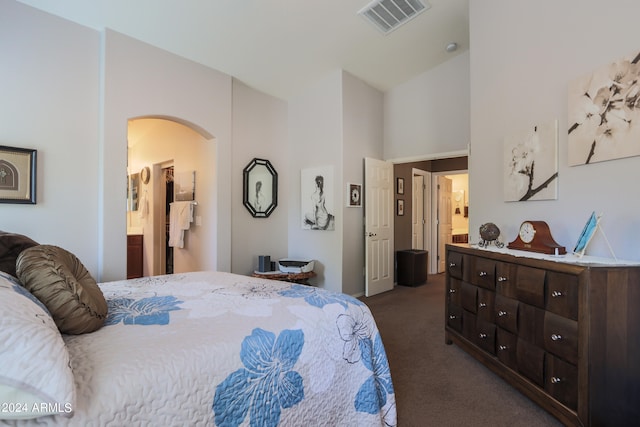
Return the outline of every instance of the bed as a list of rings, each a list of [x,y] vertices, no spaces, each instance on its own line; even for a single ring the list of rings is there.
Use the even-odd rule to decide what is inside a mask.
[[[14,275],[0,272],[0,347],[0,397],[0,406],[0,425],[104,426],[109,425],[278,426],[396,426],[395,398],[388,362],[377,326],[367,306],[355,298],[309,286],[219,272],[197,272],[152,277],[97,284],[109,309],[102,326],[93,332],[74,334],[60,333],[46,306]],[[35,379],[9,378],[21,369],[36,370]],[[12,387],[18,390],[11,401],[7,390]]]

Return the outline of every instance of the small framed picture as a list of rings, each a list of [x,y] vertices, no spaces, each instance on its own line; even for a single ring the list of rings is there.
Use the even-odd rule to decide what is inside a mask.
[[[4,146],[0,146],[0,203],[13,203],[36,204],[36,149],[31,149],[19,148]]]
[[[401,195],[405,194],[404,193],[404,179],[402,178],[397,178],[397,193]]]
[[[362,207],[362,185],[358,184],[348,183],[347,186],[347,207]]]
[[[398,199],[397,202],[397,215],[399,216],[403,216],[404,214],[404,200],[402,199]]]

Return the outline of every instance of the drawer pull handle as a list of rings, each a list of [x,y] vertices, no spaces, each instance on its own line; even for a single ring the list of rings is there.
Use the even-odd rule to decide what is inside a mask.
[[[497,282],[503,282],[508,280],[508,278],[503,276],[499,276],[497,280],[499,281]]]
[[[561,378],[557,377],[555,377],[555,376],[551,378],[551,382],[552,384],[556,384],[562,382]]]
[[[451,268],[456,266],[456,263],[451,262],[449,265],[450,269]]]
[[[487,334],[483,333],[480,333],[479,336],[480,339],[485,339],[487,338]]]
[[[498,312],[498,316],[501,317],[505,316],[509,313],[508,312],[501,310]]]
[[[551,296],[555,298],[563,296],[563,293],[560,291],[554,291],[556,290],[552,291]]]
[[[479,272],[479,276],[482,277],[488,276],[487,275],[488,273],[484,271],[480,271],[482,272]]]
[[[554,341],[558,341],[562,340],[562,336],[558,334],[553,334],[552,333],[551,338]]]
[[[505,345],[499,345],[499,350],[504,351],[508,349],[509,348]]]
[[[454,315],[453,315],[449,315],[449,319],[452,320],[454,320],[458,317]]]
[[[450,288],[449,293],[453,294],[456,293],[456,290],[454,289],[451,289]]]
[[[487,306],[487,304],[482,302],[479,304],[479,308],[483,308]]]

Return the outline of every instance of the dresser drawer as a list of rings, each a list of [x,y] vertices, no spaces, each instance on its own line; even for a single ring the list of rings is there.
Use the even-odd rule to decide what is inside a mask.
[[[539,386],[544,388],[544,367],[545,353],[543,349],[524,340],[518,338],[516,351],[517,357],[517,368],[520,373]]]
[[[578,326],[577,321],[565,318],[546,311],[544,321],[544,345],[546,350],[563,359],[573,364],[577,364],[578,356]]]
[[[516,280],[517,274],[517,266],[514,264],[503,262],[496,262],[496,292],[510,298],[517,298]]]
[[[464,258],[463,254],[457,252],[449,251],[447,253],[447,271],[450,276],[460,279],[463,279],[463,262]]]
[[[546,291],[547,297],[547,310],[557,314],[574,320],[578,320],[578,277],[574,275],[554,272],[547,272],[547,287]]]
[[[522,266],[518,266],[517,269],[516,285],[517,293],[517,298],[521,301],[535,306],[541,308],[545,308],[545,282],[546,270]]]
[[[134,246],[135,245],[142,245],[143,243],[143,235],[127,235],[127,244]]]
[[[493,290],[495,289],[495,280],[496,262],[490,259],[479,257],[474,257],[470,280],[474,284],[481,287]]]
[[[448,304],[449,311],[447,321],[447,325],[452,328],[459,332],[462,332],[462,309],[460,306],[453,304]]]
[[[496,330],[496,354],[499,360],[504,364],[514,370],[517,370],[517,336],[499,327]]]
[[[502,328],[513,333],[518,333],[518,311],[519,301],[498,294],[495,298],[495,323]]]
[[[476,339],[477,323],[477,317],[476,315],[465,310],[463,310],[462,317],[462,333],[465,338],[474,343],[478,342]]]
[[[448,302],[458,305],[461,305],[461,282],[459,279],[451,278],[449,280],[448,298]]]
[[[541,348],[544,348],[544,325],[545,311],[534,306],[522,303],[519,303],[518,308],[518,336],[523,339]]]
[[[127,235],[127,279],[139,278],[143,276],[144,251],[143,250],[143,235]]]
[[[478,307],[477,314],[479,318],[485,321],[493,323],[494,321],[495,292],[486,289],[478,288]]]
[[[545,390],[556,399],[573,410],[577,410],[578,386],[578,371],[577,367],[547,353],[546,358]]]
[[[473,313],[477,313],[477,294],[478,288],[475,286],[465,282],[461,282],[461,304],[464,309],[469,311]]]
[[[492,323],[485,321],[479,318],[476,331],[476,342],[478,346],[487,352],[495,355],[495,344],[496,326]]]

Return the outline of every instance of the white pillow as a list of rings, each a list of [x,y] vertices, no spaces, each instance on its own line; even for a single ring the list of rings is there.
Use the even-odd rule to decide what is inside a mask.
[[[0,419],[25,419],[57,414],[72,417],[75,400],[75,386],[67,349],[60,333],[49,313],[41,303],[19,284],[18,279],[0,271],[0,405]]]

